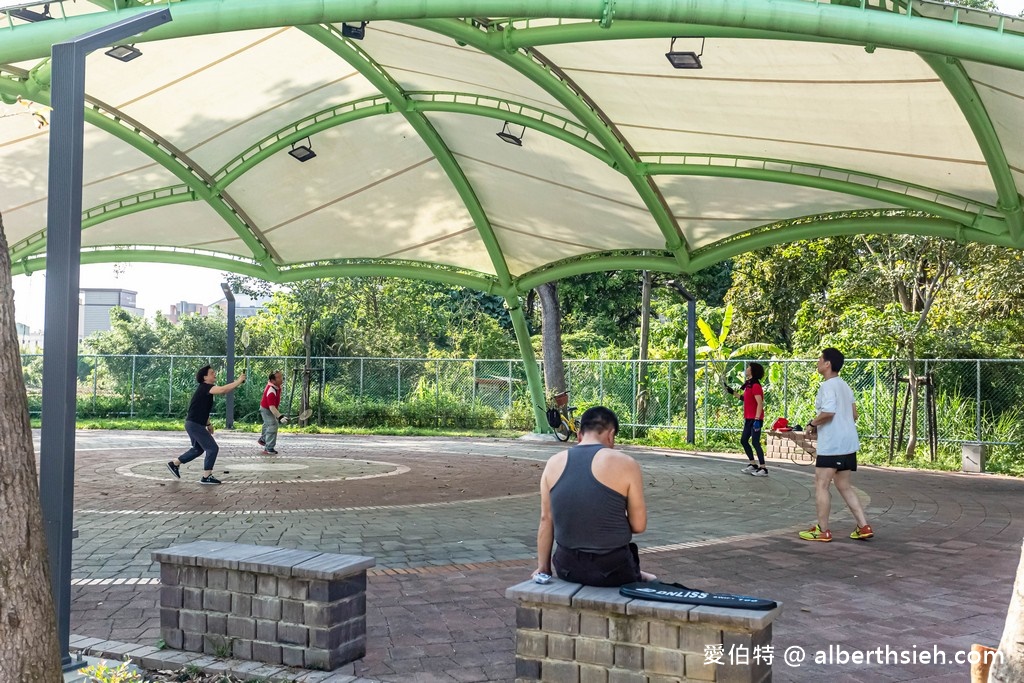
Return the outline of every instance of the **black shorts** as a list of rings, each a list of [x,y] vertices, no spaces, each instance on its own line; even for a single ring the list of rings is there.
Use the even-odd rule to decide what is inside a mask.
[[[603,553],[594,553],[585,551],[556,547],[553,559],[555,573],[560,579],[589,586],[606,587],[617,587],[641,580],[637,544],[631,543],[627,546]]]
[[[839,471],[857,471],[857,466],[856,453],[840,455],[817,455],[815,465],[818,468],[830,468]]]

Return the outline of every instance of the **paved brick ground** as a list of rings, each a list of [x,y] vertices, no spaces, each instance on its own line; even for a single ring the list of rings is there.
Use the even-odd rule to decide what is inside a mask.
[[[253,462],[252,435],[219,434],[226,485],[214,488],[160,478],[159,463],[183,450],[181,435],[79,432],[75,523],[81,532],[74,553],[72,631],[78,635],[151,644],[159,637],[156,584],[123,582],[155,580],[159,572],[148,560],[151,550],[200,538],[372,555],[379,561],[368,586],[369,651],[353,673],[373,681],[513,681],[514,609],[503,597],[505,587],[528,576],[534,564],[539,466],[558,444],[503,440],[283,436],[275,462],[296,468],[230,470],[236,464]],[[837,540],[829,544],[801,542],[793,533],[813,520],[812,470],[788,464],[772,467],[768,479],[742,475],[738,459],[627,447],[644,468],[650,514],[649,531],[640,537],[645,567],[665,578],[696,587],[760,595],[783,601],[786,607],[773,632],[777,656],[792,647],[804,647],[809,659],[797,668],[775,660],[776,681],[963,681],[968,670],[951,659],[974,642],[995,644],[1000,636],[1024,533],[1024,481],[1005,478],[863,468],[854,477],[878,536],[868,543],[845,538],[854,525],[836,500],[833,526]],[[830,648],[941,650],[947,664],[815,664],[813,652]],[[409,468],[408,472],[361,480],[341,480],[359,468],[360,458]],[[335,479],[329,482],[303,482],[306,476]],[[364,466],[378,474],[395,467]]]

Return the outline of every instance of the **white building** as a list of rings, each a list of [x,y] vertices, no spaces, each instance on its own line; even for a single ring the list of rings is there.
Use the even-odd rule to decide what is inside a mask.
[[[80,289],[79,336],[80,341],[97,331],[111,330],[110,309],[117,307],[121,307],[134,316],[144,317],[144,310],[136,307],[136,298],[137,292],[120,289]]]

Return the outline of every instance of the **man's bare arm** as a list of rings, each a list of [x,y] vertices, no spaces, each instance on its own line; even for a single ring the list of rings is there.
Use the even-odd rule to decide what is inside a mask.
[[[537,573],[551,574],[551,557],[553,546],[553,520],[551,516],[550,495],[550,487],[547,480],[547,467],[542,476],[540,486],[541,508],[537,536],[538,560]]]
[[[628,459],[623,468],[629,483],[627,498],[627,517],[632,532],[637,534],[645,532],[647,526],[647,510],[644,495],[642,476],[639,464],[629,456],[624,456]]]

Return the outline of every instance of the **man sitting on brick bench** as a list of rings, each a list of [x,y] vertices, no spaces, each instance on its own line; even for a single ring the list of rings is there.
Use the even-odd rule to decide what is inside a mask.
[[[551,574],[553,542],[558,544],[553,557],[556,575],[564,580],[591,586],[615,587],[634,582],[654,580],[654,575],[640,571],[637,545],[631,542],[632,534],[646,530],[647,517],[640,466],[632,457],[614,450],[614,442],[618,429],[618,419],[614,412],[604,407],[593,407],[584,412],[580,421],[579,444],[554,456],[548,461],[541,479],[541,514],[538,532],[538,566],[535,574]]]

